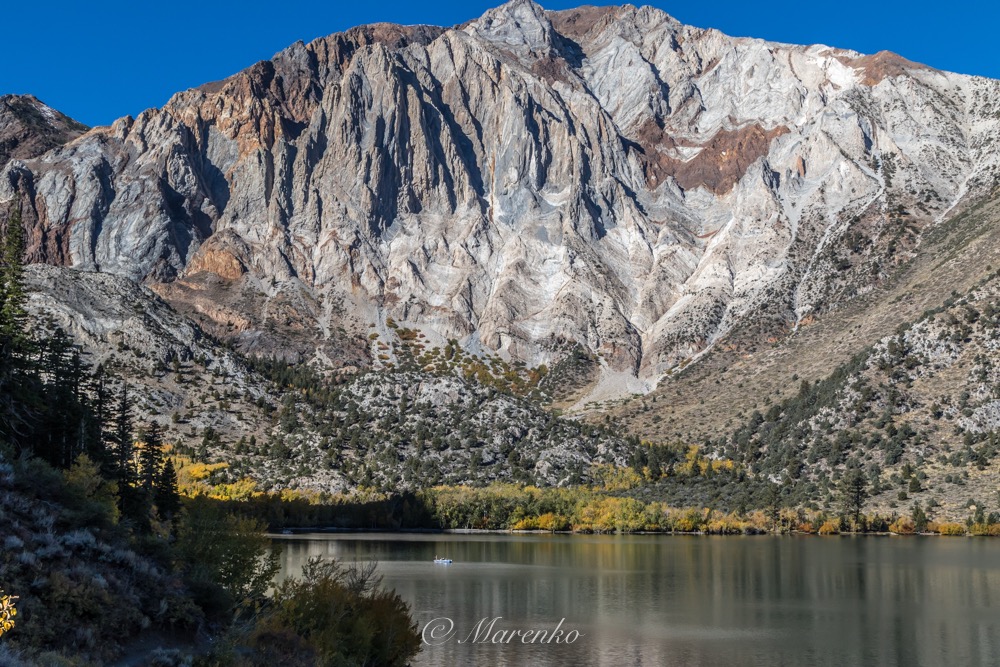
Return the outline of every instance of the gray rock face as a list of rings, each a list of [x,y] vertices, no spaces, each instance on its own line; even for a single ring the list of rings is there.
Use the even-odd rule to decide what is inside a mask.
[[[227,349],[211,340],[192,322],[175,311],[150,290],[126,278],[105,273],[89,272],[44,265],[28,266],[24,276],[28,298],[26,307],[34,325],[48,331],[60,327],[79,345],[86,363],[93,367],[101,364],[112,375],[127,382],[137,403],[136,415],[161,423],[172,443],[195,443],[207,426],[225,434],[237,433],[241,435],[261,433],[261,412],[256,402],[279,391]],[[189,415],[183,420],[170,419],[181,414]]]
[[[104,363],[114,356],[124,356],[121,350],[136,350],[142,355],[132,358],[135,374],[153,375],[158,364],[165,365],[174,357],[185,363],[197,358],[203,358],[229,373],[236,373],[239,365],[232,357],[221,354],[199,329],[177,313],[149,290],[121,277],[93,272],[86,272],[41,265],[28,267],[25,275],[28,297],[27,309],[36,320],[60,327],[91,356],[90,364]]]
[[[647,384],[716,343],[739,324],[760,323],[767,336],[792,330],[853,295],[870,290],[919,243],[922,232],[994,187],[1000,174],[993,142],[1000,129],[1000,82],[932,70],[887,53],[870,56],[823,46],[800,47],[736,38],[683,25],[657,9],[626,6],[547,12],[528,0],[516,0],[453,29],[372,25],[292,47],[227,80],[177,94],[165,107],[118,121],[32,160],[13,160],[0,175],[0,200],[24,196],[31,210],[33,259],[162,283],[168,301],[174,287],[192,292],[209,273],[230,282],[233,290],[277,291],[290,282],[306,287],[316,301],[315,337],[343,328],[358,335],[382,329],[386,319],[531,363],[549,362],[553,340],[578,342],[601,356],[608,378],[637,378]]]

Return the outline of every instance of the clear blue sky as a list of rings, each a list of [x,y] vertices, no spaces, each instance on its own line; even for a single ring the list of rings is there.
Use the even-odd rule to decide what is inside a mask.
[[[377,0],[344,3],[292,0],[214,2],[210,0],[120,1],[13,0],[3,9],[2,62],[0,66],[0,93],[32,93],[52,106],[90,125],[106,124],[123,115],[162,105],[174,92],[228,76],[300,39],[306,41],[360,24],[380,21],[453,25],[478,16],[498,2],[440,0],[436,2]],[[937,68],[1000,78],[996,33],[1000,23],[1000,10],[985,2],[880,2],[876,0],[810,0],[758,2],[719,0],[654,0],[650,3],[691,25],[717,28],[729,34],[796,43],[822,43],[869,53],[887,49]],[[562,9],[588,3],[559,0],[542,1],[547,9]]]

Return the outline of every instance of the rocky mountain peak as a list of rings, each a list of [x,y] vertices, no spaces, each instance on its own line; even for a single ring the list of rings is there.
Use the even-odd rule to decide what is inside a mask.
[[[506,3],[485,13],[482,17],[468,25],[466,31],[488,42],[516,52],[540,54],[546,53],[555,46],[552,25],[544,9],[532,0],[511,0]]]
[[[1000,83],[918,67],[895,56],[776,44],[683,26],[659,10],[626,6],[546,12],[533,2],[515,0],[457,29],[376,24],[296,45],[223,81],[178,94],[163,109],[151,110],[0,173],[0,199],[26,198],[33,259],[122,275],[152,284],[165,299],[216,324],[215,333],[253,342],[293,335],[300,351],[340,341],[321,355],[326,361],[392,335],[388,321],[425,332],[431,345],[456,338],[464,346],[532,364],[553,362],[566,346],[580,345],[600,360],[611,392],[649,389],[663,374],[695,360],[738,328],[753,327],[776,339],[876,287],[909,258],[926,230],[988,193],[1000,179],[1000,157],[989,146],[997,132]]]
[[[28,159],[39,155],[56,146],[64,144],[82,135],[88,128],[59,112],[49,107],[32,95],[2,95],[0,99],[0,168],[12,159]]]

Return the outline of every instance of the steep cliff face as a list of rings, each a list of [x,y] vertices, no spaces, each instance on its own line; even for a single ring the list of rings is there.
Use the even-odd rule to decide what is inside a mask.
[[[683,25],[657,9],[626,6],[550,12],[527,0],[514,0],[456,29],[370,25],[290,48],[228,79],[178,94],[164,107],[126,118],[34,159],[12,160],[0,178],[0,200],[22,195],[31,211],[31,259],[118,274],[153,284],[162,297],[243,342],[273,352],[287,327],[305,340],[338,341],[323,348],[323,356],[361,363],[365,335],[383,330],[387,318],[425,330],[432,339],[458,338],[470,349],[486,348],[531,363],[550,361],[554,342],[579,342],[600,356],[607,372],[648,382],[714,344],[738,323],[759,319],[766,335],[778,335],[878,284],[895,264],[906,261],[925,229],[993,189],[1000,172],[992,142],[1000,127],[1000,82],[935,71],[886,52],[871,56],[820,46],[800,47],[736,38]]]

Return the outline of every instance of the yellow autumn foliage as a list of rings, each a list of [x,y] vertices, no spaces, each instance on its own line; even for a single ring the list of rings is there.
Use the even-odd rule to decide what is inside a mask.
[[[828,520],[822,524],[818,530],[818,535],[835,535],[840,533],[840,524],[839,520]]]
[[[243,478],[230,484],[220,484],[213,487],[210,493],[206,494],[211,498],[219,500],[230,500],[245,501],[262,494],[258,489],[255,481],[247,478]]]
[[[17,596],[4,595],[0,595],[0,638],[12,629],[15,624],[14,619],[17,615],[17,611],[14,602]],[[0,594],[4,592],[0,589]]]
[[[1000,524],[974,523],[968,528],[968,533],[973,536],[1000,536]]]
[[[931,532],[936,532],[943,536],[965,536],[967,531],[965,525],[958,523],[943,522],[939,523],[930,523],[927,529]]]
[[[212,464],[198,463],[191,463],[178,470],[179,483],[195,481],[201,481],[209,478],[215,472],[229,467],[227,463],[216,463]]]
[[[678,474],[689,476],[704,476],[710,473],[729,472],[735,470],[735,465],[733,461],[729,459],[712,459],[702,456],[699,447],[695,445],[690,445],[687,449],[684,463],[680,464],[677,470]]]
[[[632,468],[618,467],[609,464],[592,466],[593,476],[599,486],[608,491],[626,491],[642,485],[643,481],[643,476],[636,472]]]
[[[894,534],[901,535],[912,535],[915,531],[915,526],[913,520],[907,517],[900,517],[889,526],[889,531]]]

